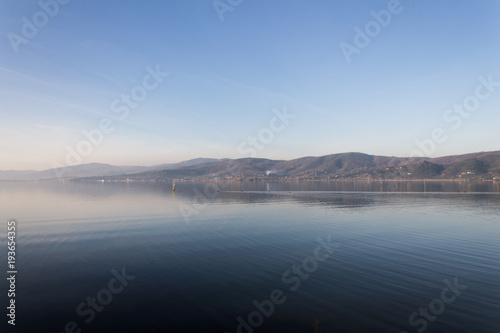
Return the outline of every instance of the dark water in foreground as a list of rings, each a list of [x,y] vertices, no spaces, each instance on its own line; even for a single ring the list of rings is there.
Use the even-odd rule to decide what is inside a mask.
[[[6,325],[7,285],[5,278],[0,285],[5,332],[64,332],[66,324],[69,332],[157,332],[238,332],[238,316],[248,325],[240,332],[315,332],[314,321],[318,317],[323,332],[453,332],[500,333],[500,195],[497,183],[481,184],[384,184],[229,184],[218,192],[203,189],[206,184],[178,183],[174,196],[170,184],[102,183],[0,183],[1,243],[2,268],[6,276],[6,232],[8,219],[17,219],[16,327]],[[97,297],[94,309],[88,302]]]

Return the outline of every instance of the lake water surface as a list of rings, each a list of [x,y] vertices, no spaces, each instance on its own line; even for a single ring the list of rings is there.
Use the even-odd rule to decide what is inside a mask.
[[[0,252],[5,273],[7,252],[6,236],[7,222],[14,218],[17,223],[16,327],[4,324],[8,332],[64,332],[67,324],[71,332],[159,332],[315,332],[315,318],[319,320],[323,332],[451,332],[499,333],[500,329],[500,204],[499,183],[336,182],[332,183],[236,183],[221,184],[178,182],[174,194],[171,183],[5,183],[0,183],[0,212],[4,224]],[[5,296],[9,286],[4,278],[1,294]]]

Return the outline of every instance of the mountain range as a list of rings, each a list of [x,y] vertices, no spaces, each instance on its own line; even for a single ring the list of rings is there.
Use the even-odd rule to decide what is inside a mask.
[[[49,169],[40,171],[28,170],[16,170],[0,171],[0,181],[12,181],[17,180],[21,181],[34,180],[71,179],[90,177],[102,177],[152,171],[157,170],[164,170],[188,167],[198,164],[222,161],[217,159],[203,158],[199,158],[177,163],[154,165],[156,166],[116,166],[108,164],[98,163],[92,163],[70,166],[54,169]]]
[[[371,155],[354,152],[335,154],[316,157],[306,157],[290,160],[275,160],[258,158],[220,159],[200,158],[176,163],[151,166],[115,166],[107,164],[94,163],[41,171],[0,171],[0,180],[47,180],[108,181],[159,181],[175,179],[203,180],[210,179],[239,180],[244,179],[267,180],[271,179],[290,180],[363,179],[500,179],[500,151],[492,151],[432,158],[419,157],[415,158]]]

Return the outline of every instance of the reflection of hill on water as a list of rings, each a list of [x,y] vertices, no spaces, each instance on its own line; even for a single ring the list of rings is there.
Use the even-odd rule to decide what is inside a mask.
[[[461,181],[437,180],[415,181],[406,180],[394,181],[370,181],[348,180],[326,181],[300,181],[280,182],[256,182],[248,181],[220,182],[216,183],[208,182],[192,182],[188,181],[176,183],[177,189],[181,188],[179,193],[185,191],[192,192],[188,195],[193,195],[192,189],[196,187],[203,192],[204,186],[212,186],[206,184],[216,184],[220,191],[242,191],[246,192],[250,191],[269,192],[326,191],[351,192],[500,192],[500,182],[486,181],[473,181],[465,180]],[[169,192],[171,188],[171,183],[166,183],[165,187]]]

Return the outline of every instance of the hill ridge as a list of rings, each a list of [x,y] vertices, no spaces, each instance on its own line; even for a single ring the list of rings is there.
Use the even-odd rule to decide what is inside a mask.
[[[275,160],[263,158],[251,158],[227,159],[198,163],[194,165],[105,177],[93,177],[78,180],[139,181],[160,181],[176,179],[197,180],[241,180],[245,179],[262,180],[305,180],[360,179],[489,179],[500,179],[500,151],[494,151],[430,158],[420,157],[416,158],[372,155],[358,152],[353,152],[332,154],[315,157],[311,156],[302,157],[290,160]]]

